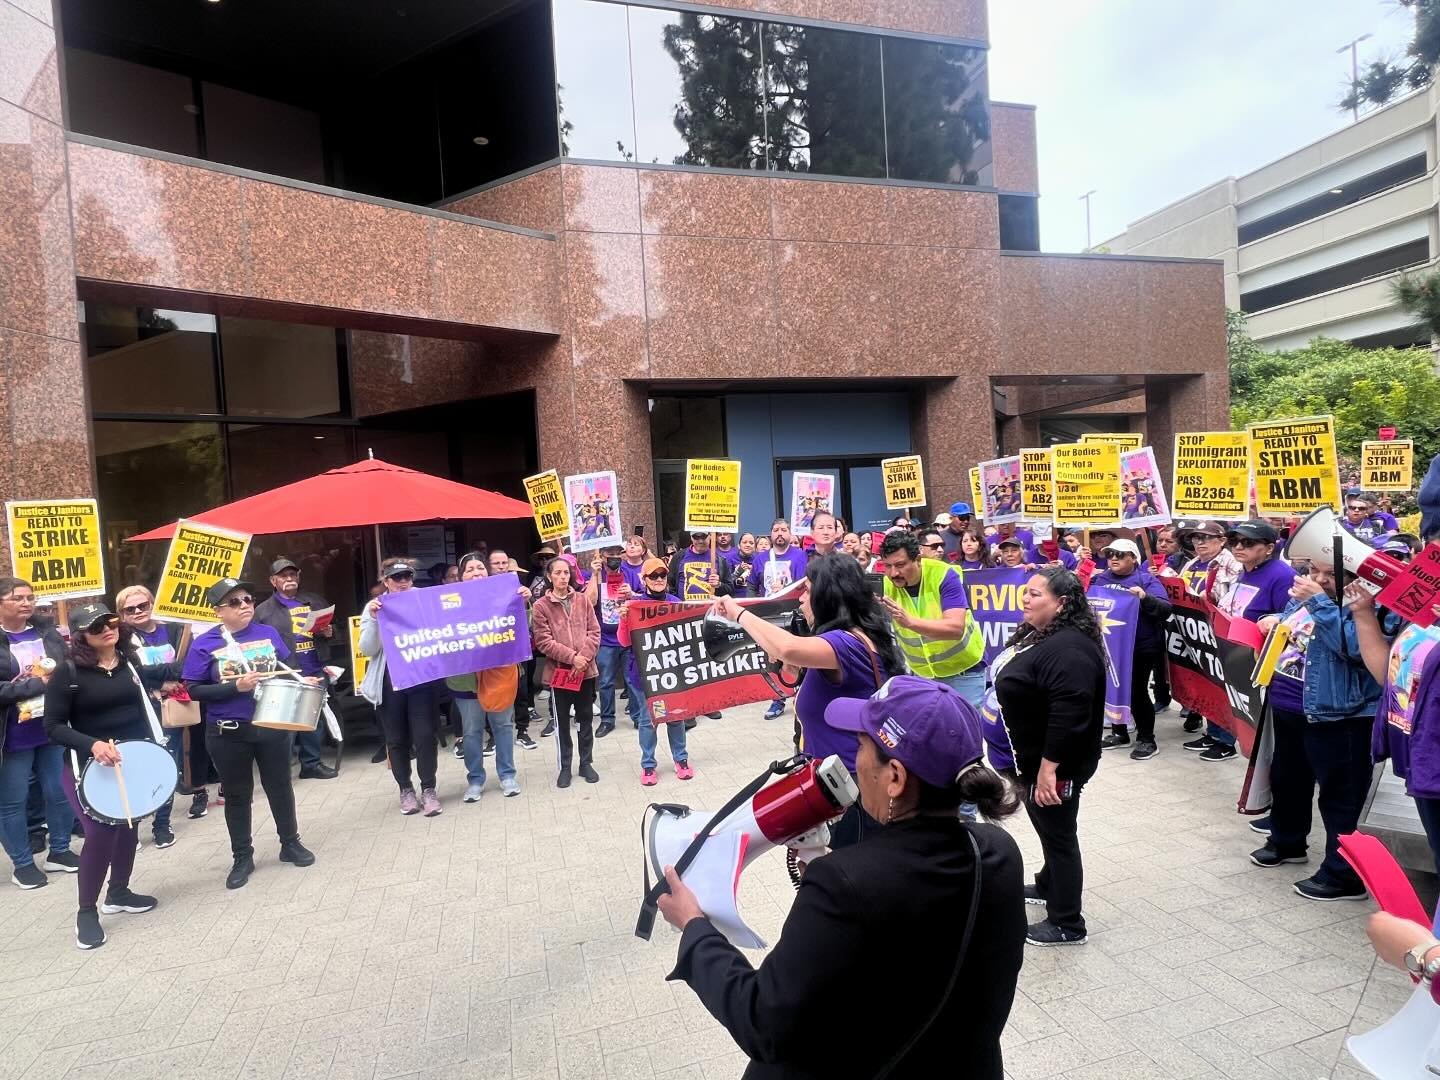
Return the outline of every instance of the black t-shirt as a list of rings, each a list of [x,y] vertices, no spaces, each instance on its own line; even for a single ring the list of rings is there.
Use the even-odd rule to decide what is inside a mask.
[[[1057,762],[1056,779],[1089,780],[1099,763],[1104,725],[1105,665],[1101,647],[1086,634],[1066,627],[1019,651],[1000,671],[995,687],[1020,774],[1030,783],[1037,777],[1042,758]]]
[[[46,732],[52,741],[77,751],[82,762],[90,757],[91,746],[96,741],[135,739],[151,739],[152,734],[141,696],[143,691],[123,661],[114,671],[70,664],[57,668],[46,688],[44,721]],[[146,686],[157,688],[168,679],[178,679],[177,665],[157,665],[136,668]],[[72,674],[75,689],[71,689]]]

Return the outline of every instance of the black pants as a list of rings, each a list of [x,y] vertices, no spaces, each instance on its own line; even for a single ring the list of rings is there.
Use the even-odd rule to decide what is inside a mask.
[[[552,693],[556,708],[558,765],[561,770],[571,769],[572,757],[572,743],[570,725],[572,712],[578,729],[579,765],[589,765],[592,760],[593,736],[593,711],[596,688],[596,678],[587,678],[578,691],[558,690],[552,687]]]
[[[533,706],[533,681],[535,660],[533,658],[519,666],[516,700],[514,710],[514,728],[516,736],[527,733],[530,720],[530,711]]]
[[[1319,787],[1319,809],[1326,833],[1326,854],[1315,876],[1325,883],[1353,887],[1359,884],[1358,876],[1338,852],[1339,836],[1355,831],[1368,794],[1373,771],[1370,750],[1372,718],[1363,716],[1331,721],[1310,721],[1303,714],[1272,708],[1274,727],[1274,753],[1271,765],[1272,808],[1270,845],[1283,854],[1297,855],[1305,852],[1312,821],[1311,809],[1317,783]]]
[[[1043,867],[1035,876],[1035,885],[1047,902],[1047,917],[1050,922],[1064,929],[1084,933],[1086,928],[1082,914],[1083,868],[1077,831],[1078,811],[1081,792],[1077,783],[1073,796],[1055,806],[1039,806],[1027,798],[1025,805],[1029,818],[1040,840],[1044,859]]]
[[[299,837],[290,767],[291,757],[290,732],[258,727],[243,722],[236,729],[223,729],[214,724],[207,724],[206,742],[210,758],[217,770],[225,797],[224,815],[233,855],[239,857],[253,854],[251,829],[254,774],[256,766],[281,842],[297,841]]]
[[[386,671],[381,700],[378,712],[385,738],[392,775],[401,790],[412,789],[410,754],[413,745],[416,769],[422,788],[432,788],[436,785],[438,708],[433,684],[425,683],[402,690],[395,690]]]
[[[1162,652],[1157,657],[1154,669],[1155,705],[1157,710],[1169,707],[1173,700],[1168,679],[1168,665],[1165,657]]]
[[[1150,680],[1157,667],[1163,667],[1163,658],[1159,652],[1145,652],[1135,651],[1133,658],[1130,706],[1136,729],[1137,740],[1153,742],[1155,738],[1155,706],[1150,696]]]

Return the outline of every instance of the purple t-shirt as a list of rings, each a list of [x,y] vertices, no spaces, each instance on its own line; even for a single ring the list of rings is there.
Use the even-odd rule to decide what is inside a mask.
[[[617,634],[620,618],[622,601],[616,592],[618,586],[611,587],[609,577],[613,572],[603,568],[597,590],[597,618],[601,627],[601,646],[620,647]],[[639,566],[634,566],[622,560],[619,571],[623,584],[628,585],[634,595],[641,595],[645,592]]]
[[[807,554],[797,545],[792,544],[783,554],[773,549],[755,555],[752,566],[751,580],[753,596],[762,597],[774,595],[805,576],[808,561]]]
[[[217,626],[194,638],[183,665],[182,676],[184,681],[218,683],[238,677],[240,673],[238,661],[222,636],[221,628]],[[275,660],[289,659],[290,651],[277,631],[269,625],[252,621],[250,625],[233,634],[248,664],[261,671],[275,671]],[[255,706],[254,694],[238,694],[233,697],[207,703],[204,710],[207,724],[222,720],[251,721]]]
[[[875,671],[869,649],[856,635],[844,630],[834,630],[818,635],[832,647],[839,663],[839,671],[807,670],[795,700],[796,715],[800,719],[804,752],[818,759],[838,754],[848,770],[854,773],[857,742],[853,733],[832,728],[825,722],[824,715],[829,703],[839,697],[868,698],[877,690]],[[839,675],[838,683],[828,676]]]
[[[23,751],[46,745],[49,741],[43,729],[43,694],[34,698],[26,699],[7,709],[4,747],[6,751]],[[21,673],[27,676],[30,666],[46,656],[40,632],[28,627],[19,633],[5,631],[11,653]]]
[[[1243,571],[1224,606],[1230,616],[1255,621],[1267,615],[1277,614],[1284,610],[1290,600],[1289,591],[1297,574],[1292,567],[1278,558],[1272,558],[1255,569]]]
[[[1388,677],[1379,700],[1372,740],[1372,752],[1377,761],[1389,757],[1396,775],[1406,781],[1406,791],[1414,797],[1440,798],[1440,681],[1435,677],[1440,658],[1440,625],[1422,629],[1411,624],[1405,627],[1392,645],[1388,667]]]
[[[317,653],[313,636],[309,634],[301,634],[295,629],[312,610],[309,604],[298,600],[288,599],[277,592],[275,596],[276,601],[291,612],[292,638],[295,643],[294,655],[295,659],[293,666],[305,676],[314,676],[322,674],[323,668]]]

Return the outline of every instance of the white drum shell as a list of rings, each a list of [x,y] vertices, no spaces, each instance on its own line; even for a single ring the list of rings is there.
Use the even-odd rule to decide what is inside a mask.
[[[288,678],[276,677],[261,683],[255,691],[255,710],[251,721],[255,726],[297,732],[311,732],[317,729],[326,696],[323,687]]]

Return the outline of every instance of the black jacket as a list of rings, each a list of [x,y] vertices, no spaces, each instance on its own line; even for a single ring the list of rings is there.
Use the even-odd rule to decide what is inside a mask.
[[[3,760],[4,726],[8,721],[9,708],[26,699],[45,695],[46,683],[38,678],[15,679],[19,672],[19,665],[10,650],[8,636],[0,632],[0,760]],[[64,664],[67,655],[65,641],[53,623],[38,619],[31,622],[31,626],[40,633],[45,654],[56,662],[57,670]]]
[[[954,989],[934,1023],[888,1076],[888,1080],[942,1076],[949,1080],[1002,1080],[1001,1037],[1013,1001],[1025,942],[1022,857],[1014,840],[996,825],[963,825],[958,819],[925,817],[869,831],[861,842],[810,862],[778,940],[758,970],[703,917],[686,925],[675,969],[668,978],[686,981],[750,1059],[746,1080],[861,1080],[875,1076],[931,1016],[954,972],[974,884],[974,861],[966,830],[977,839],[983,867],[979,905],[969,947]],[[888,964],[894,979],[876,977]]]
[[[273,595],[257,605],[253,620],[275,628],[293,655],[297,653],[290,610]],[[330,602],[317,594],[303,591],[297,592],[295,599],[298,604],[308,605],[312,611],[330,607]],[[316,635],[313,639],[317,659],[323,667],[329,656],[329,639]]]
[[[1056,779],[1084,782],[1094,775],[1099,763],[1104,724],[1106,666],[1100,645],[1083,632],[1065,627],[1018,652],[1001,670],[994,686],[1013,749],[1017,770],[1027,783],[1035,782],[1043,758],[1057,763]]]

